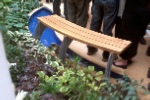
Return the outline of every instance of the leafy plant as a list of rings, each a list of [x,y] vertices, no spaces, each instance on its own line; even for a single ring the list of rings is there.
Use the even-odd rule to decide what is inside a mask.
[[[124,79],[118,80],[118,83],[116,84],[111,83],[110,81],[102,77],[103,73],[100,71],[93,75],[94,67],[89,65],[87,68],[81,68],[80,63],[79,65],[80,59],[79,57],[75,57],[73,63],[70,60],[63,64],[61,62],[57,57],[56,51],[58,51],[57,47],[54,44],[53,47],[47,48],[39,44],[39,41],[35,41],[29,34],[27,27],[28,17],[28,13],[35,8],[41,6],[37,0],[0,0],[0,29],[6,30],[6,27],[8,31],[3,32],[3,36],[8,60],[11,62],[16,62],[16,65],[13,65],[10,69],[11,74],[12,78],[15,83],[16,87],[23,90],[30,91],[28,95],[25,100],[40,100],[46,98],[50,99],[61,98],[72,100],[131,100],[137,100],[138,96],[136,90],[137,88],[141,87],[137,81],[135,80],[130,81],[128,77],[124,77]]]
[[[71,100],[91,100],[91,98],[98,98],[99,90],[100,88],[106,84],[106,83],[102,81],[102,75],[103,73],[101,71],[96,73],[94,77],[91,73],[94,71],[94,67],[92,66],[87,67],[89,68],[80,69],[79,65],[77,64],[75,68],[69,68],[61,66],[58,65],[58,62],[57,64],[58,66],[56,67],[57,69],[56,73],[55,73],[51,76],[46,75],[43,71],[38,72],[39,77],[40,79],[39,90],[43,91],[42,92],[42,94],[50,93],[55,96],[56,95],[64,94],[63,95],[64,97],[68,97]],[[77,57],[76,61],[76,62],[80,62],[77,59],[78,59]]]
[[[5,0],[1,0],[0,3],[0,11],[1,9],[0,16],[0,30],[4,31],[3,32],[3,36],[5,48],[8,60],[10,61],[8,62],[16,62],[15,58],[21,56],[21,52],[23,52],[23,47],[20,47],[20,43],[24,41],[25,42],[27,43],[28,41],[29,36],[26,34],[28,33],[30,34],[27,28],[28,22],[28,13],[32,11],[32,9],[42,6],[41,5],[38,1],[39,0],[33,0],[35,1],[30,0],[33,2],[29,2],[29,0]],[[7,29],[8,31],[5,30]],[[31,39],[31,34],[30,37]],[[21,2],[22,1],[24,2]]]
[[[74,64],[70,63],[71,64],[66,66],[73,66],[75,65],[75,67],[66,67],[64,64],[63,66],[58,64],[57,62],[53,61],[54,64],[50,63],[53,65],[57,65],[57,67],[55,66],[53,67],[57,68],[56,72],[52,75],[50,76],[45,73],[42,71],[41,71],[37,73],[39,77],[40,81],[39,87],[37,89],[41,91],[40,97],[44,95],[44,94],[48,94],[52,95],[53,98],[58,97],[64,98],[64,100],[138,100],[139,98],[136,89],[141,88],[141,89],[144,88],[140,85],[142,81],[139,84],[137,80],[131,79],[129,77],[125,76],[121,79],[117,79],[117,84],[112,83],[109,79],[102,78],[103,72],[95,72],[97,73],[93,75],[94,67],[92,66],[90,66],[86,68],[81,68],[79,64],[80,57],[79,59],[78,57],[74,59],[76,63]]]

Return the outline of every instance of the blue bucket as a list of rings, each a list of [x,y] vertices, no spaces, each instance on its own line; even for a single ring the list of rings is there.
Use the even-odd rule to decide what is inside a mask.
[[[31,15],[29,19],[28,26],[29,30],[33,37],[37,24],[38,24],[38,22],[37,17],[48,16],[49,15],[53,15],[52,11],[49,9],[45,7],[42,7],[36,11]],[[50,28],[46,28],[43,32],[40,38],[40,40],[41,44],[42,44],[47,47],[51,46],[51,44],[55,44],[53,43],[60,45],[61,43],[61,42],[55,33],[55,31]]]

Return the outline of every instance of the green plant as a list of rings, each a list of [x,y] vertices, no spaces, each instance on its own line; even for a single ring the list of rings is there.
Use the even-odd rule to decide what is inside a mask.
[[[42,5],[37,1],[39,0],[33,0],[35,1],[29,0],[22,0],[24,2],[21,2],[21,0],[2,0],[0,2],[0,11],[1,9],[0,16],[0,30],[4,31],[3,32],[3,36],[5,48],[7,57],[10,63],[11,62],[16,62],[15,58],[22,55],[21,54],[23,47],[20,47],[20,43],[23,41],[27,43],[28,41],[28,35],[25,33],[29,33],[28,28],[27,30],[28,20],[28,16],[29,12],[30,12],[35,8],[39,7]],[[30,2],[31,1],[33,2]],[[7,30],[9,31],[6,31]],[[31,38],[31,35],[30,36]]]
[[[1,31],[6,32],[6,28],[4,24],[5,20],[5,16],[7,15],[9,8],[8,6],[11,2],[11,0],[1,0],[0,3],[0,11],[1,9],[0,16],[0,30],[3,30]]]
[[[39,91],[32,91],[32,93],[28,95],[23,99],[26,100],[39,100],[40,98],[40,96],[41,92]]]
[[[99,93],[99,89],[107,83],[103,82],[98,82],[103,79],[99,76],[103,74],[101,71],[96,73],[95,76],[94,76],[90,74],[94,71],[94,67],[92,66],[87,67],[89,68],[80,69],[79,64],[78,66],[79,59],[77,58],[75,59],[76,64],[75,68],[69,68],[61,66],[60,67],[57,62],[57,66],[57,70],[55,74],[51,76],[45,75],[45,73],[41,71],[42,72],[38,72],[38,73],[40,80],[41,83],[39,85],[40,90],[42,90],[43,94],[48,93],[50,93],[54,95],[62,94],[66,97],[67,97],[71,100],[91,100],[91,98],[97,98]]]
[[[96,74],[92,74],[94,70],[94,66],[90,66],[86,68],[81,68],[79,64],[79,62],[80,58],[77,57],[73,59],[75,60],[75,64],[69,63],[71,65],[66,65],[68,66],[61,64],[61,65],[56,61],[52,61],[51,65],[56,65],[53,67],[57,68],[57,69],[55,73],[52,75],[51,76],[47,75],[42,71],[38,72],[38,75],[40,79],[40,83],[38,88],[37,89],[41,91],[40,97],[41,96],[43,96],[45,94],[49,94],[54,95],[51,97],[56,97],[56,96],[60,97],[60,96],[64,98],[63,100],[137,100],[139,99],[138,96],[136,89],[140,88],[144,88],[140,85],[142,81],[139,84],[137,80],[131,79],[129,77],[125,76],[121,79],[117,79],[117,84],[113,84],[109,79],[105,79],[101,76],[104,74],[100,71],[101,72],[96,72]],[[74,66],[75,67],[70,67],[70,66]]]
[[[28,17],[28,13],[35,8],[41,6],[37,0],[25,0],[22,3],[21,0],[0,0],[0,29],[6,30],[7,27],[8,31],[3,32],[4,41],[7,54],[7,57],[10,62],[16,62],[16,65],[12,66],[10,70],[13,81],[17,83],[18,81],[23,80],[23,82],[18,84],[23,84],[24,80],[28,81],[23,89],[29,88],[28,90],[31,92],[26,100],[37,100],[46,97],[50,98],[50,94],[54,98],[59,97],[63,97],[64,99],[77,100],[123,100],[123,99],[127,100],[129,99],[134,100],[138,99],[138,96],[135,90],[139,87],[139,83],[135,80],[136,81],[124,81],[127,77],[120,81],[119,80],[117,85],[112,83],[108,80],[106,80],[101,77],[104,74],[100,71],[93,75],[94,67],[90,66],[86,68],[81,69],[80,64],[79,66],[80,58],[75,56],[74,61],[75,63],[73,64],[69,61],[64,64],[62,64],[55,53],[56,48],[45,48],[44,46],[40,45],[33,39],[31,37],[27,28]],[[23,54],[26,53],[26,49],[28,50],[26,55]],[[38,70],[38,76],[35,74]],[[52,68],[50,67],[53,66],[52,70],[48,70]],[[29,82],[34,80],[34,83]]]

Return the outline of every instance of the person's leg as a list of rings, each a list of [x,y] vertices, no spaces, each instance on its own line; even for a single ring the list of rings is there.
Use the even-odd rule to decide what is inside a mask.
[[[76,17],[77,11],[75,3],[75,0],[67,0],[68,12],[68,20],[74,23],[76,23]]]
[[[61,0],[54,0],[53,3],[53,13],[59,15],[60,17],[61,13],[60,8]]]
[[[112,30],[115,24],[115,19],[117,15],[118,11],[118,8],[119,4],[117,0],[113,0],[109,1],[110,0],[105,0],[104,2],[103,0],[104,9],[104,13],[103,28],[103,34],[105,34],[111,36],[112,36]],[[107,61],[109,56],[109,52],[105,51],[104,50],[102,54],[103,58],[102,60],[106,62]]]
[[[140,39],[140,43],[144,45],[146,44],[146,41],[144,37],[141,37]]]
[[[112,30],[115,24],[115,19],[117,15],[118,11],[118,8],[119,4],[117,0],[113,0],[109,1],[111,0],[105,0],[107,1],[103,2],[104,8],[104,13],[103,28],[103,33],[107,35],[112,36]]]
[[[101,0],[93,0],[92,9],[92,17],[90,27],[91,30],[98,32],[102,32],[100,31],[101,29],[101,28],[103,17],[103,9],[101,5]],[[99,49],[89,46],[87,46],[88,50],[88,54],[87,52],[88,55],[92,55],[96,53],[98,50]]]
[[[146,51],[146,55],[149,56],[150,56],[150,45],[149,45]]]
[[[104,13],[103,12],[103,8],[101,4],[101,0],[94,0],[92,7],[92,17],[90,27],[90,29],[97,32],[102,32],[100,31],[101,27]]]
[[[128,61],[132,59],[132,57],[134,57],[137,53],[138,44],[140,39],[140,38],[139,34],[138,36],[134,35],[136,34],[134,29],[135,27],[134,23],[133,25],[135,19],[133,18],[138,18],[134,16],[138,16],[136,14],[132,13],[129,12],[129,10],[125,10],[123,16],[121,20],[121,28],[119,27],[121,30],[117,29],[119,30],[116,30],[116,32],[115,37],[116,37],[127,40],[131,41],[131,45],[123,51],[120,55],[120,57],[123,59],[119,60],[119,59],[115,61],[114,65],[118,67],[127,68],[127,66],[129,63]]]
[[[83,27],[86,27],[89,16],[88,13],[90,0],[76,0],[77,13],[76,16],[76,24],[77,24]]]
[[[118,67],[123,67],[123,66],[127,68],[127,64],[128,65],[130,60],[135,56],[136,56],[138,48],[138,44],[140,40],[140,38],[144,36],[145,34],[145,30],[147,25],[147,21],[148,17],[142,15],[137,13],[131,12],[130,13],[130,8],[129,10],[125,10],[124,13],[122,20],[122,26],[121,31],[120,35],[119,33],[117,37],[131,41],[131,45],[120,54],[120,56],[122,59],[123,60],[119,60],[115,61],[114,65]]]
[[[115,37],[119,35],[120,33],[121,35],[121,19],[122,21],[121,17],[116,17],[115,22]]]
[[[68,11],[67,0],[64,0],[64,14],[67,21],[68,19]]]

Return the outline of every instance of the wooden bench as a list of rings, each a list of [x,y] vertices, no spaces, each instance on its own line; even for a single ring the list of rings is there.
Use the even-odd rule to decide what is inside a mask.
[[[39,38],[46,27],[48,27],[56,31],[65,36],[65,37],[63,41],[60,48],[59,57],[62,61],[65,61],[65,54],[69,45],[70,44],[72,40],[76,40],[91,46],[105,50],[111,53],[108,60],[107,66],[105,70],[105,75],[106,77],[110,77],[110,72],[112,64],[114,59],[114,55],[116,54],[120,54],[121,53],[129,46],[131,42],[129,41],[124,40],[109,36],[95,32],[86,28],[84,28],[80,26],[68,21],[63,18],[62,18],[57,15],[52,15],[50,16],[38,17],[38,20],[39,22],[36,29],[35,34],[35,38]]]

